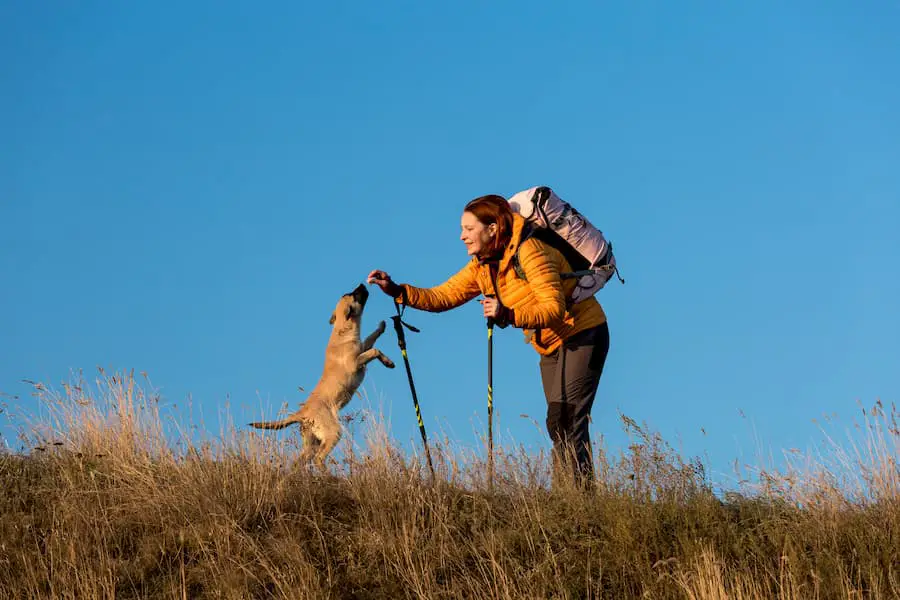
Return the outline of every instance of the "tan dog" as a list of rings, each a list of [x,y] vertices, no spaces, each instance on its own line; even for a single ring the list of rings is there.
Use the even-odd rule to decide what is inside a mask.
[[[386,368],[395,368],[394,363],[379,350],[373,347],[376,340],[385,330],[385,322],[381,321],[377,329],[362,341],[360,335],[361,319],[369,293],[364,285],[360,284],[356,289],[340,298],[329,322],[334,326],[326,348],[323,374],[306,401],[299,410],[280,421],[249,423],[253,427],[263,429],[281,429],[296,423],[300,428],[304,446],[300,458],[304,463],[314,459],[319,467],[323,467],[326,458],[341,438],[342,428],[338,416],[341,409],[350,401],[365,377],[367,364],[377,358]]]

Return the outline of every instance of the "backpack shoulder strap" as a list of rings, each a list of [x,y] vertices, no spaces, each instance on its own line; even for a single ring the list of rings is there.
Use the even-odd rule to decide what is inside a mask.
[[[556,237],[556,243],[549,239],[545,230],[541,230],[532,223],[528,222],[523,229],[520,242],[511,260],[511,263],[518,277],[523,280],[527,281],[527,277],[521,265],[519,258],[519,252],[523,243],[532,237],[555,249],[561,253],[566,260],[571,261],[570,253],[565,252],[558,247],[561,238]],[[561,273],[561,277],[564,279],[572,277],[576,273]],[[550,237],[554,236],[551,232]],[[563,248],[565,247],[563,241]]]
[[[523,227],[519,243],[516,248],[516,250],[511,260],[511,263],[518,277],[527,282],[527,277],[521,264],[519,258],[519,252],[522,245],[534,234],[534,227],[531,223],[526,221],[525,225]]]
[[[520,263],[518,255],[518,247],[516,252],[512,258],[511,262],[516,273],[519,278],[527,282],[527,278],[523,268]]]

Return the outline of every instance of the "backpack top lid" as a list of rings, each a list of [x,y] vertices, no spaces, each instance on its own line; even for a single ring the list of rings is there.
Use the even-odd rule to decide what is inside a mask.
[[[535,207],[534,196],[539,187],[533,187],[514,194],[508,201],[513,212],[519,214],[527,220],[531,220],[534,213]]]

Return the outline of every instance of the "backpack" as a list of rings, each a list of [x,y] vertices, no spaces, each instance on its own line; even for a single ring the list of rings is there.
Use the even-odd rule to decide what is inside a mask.
[[[619,275],[611,244],[606,240],[602,232],[594,227],[587,219],[568,203],[564,201],[549,187],[539,186],[515,193],[508,201],[513,212],[521,215],[527,221],[522,236],[522,241],[530,237],[538,239],[559,250],[573,268],[574,272],[561,274],[562,279],[578,279],[571,297],[571,303],[577,303],[591,297],[605,285],[614,273],[623,285],[625,280]],[[518,276],[528,281],[518,260],[518,250],[511,261]]]

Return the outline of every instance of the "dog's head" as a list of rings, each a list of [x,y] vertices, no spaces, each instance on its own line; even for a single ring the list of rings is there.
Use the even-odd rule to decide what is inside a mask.
[[[341,296],[329,320],[329,324],[334,325],[338,328],[343,328],[346,324],[353,323],[359,325],[369,293],[364,284],[361,284],[352,291]]]

